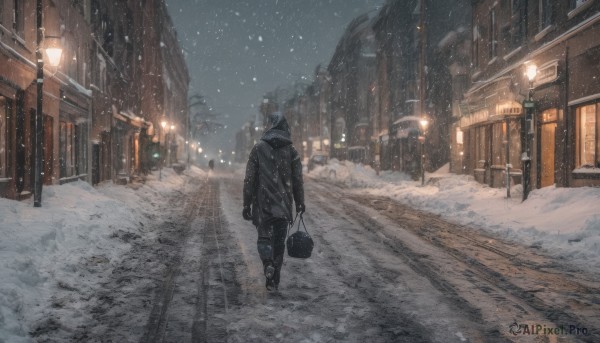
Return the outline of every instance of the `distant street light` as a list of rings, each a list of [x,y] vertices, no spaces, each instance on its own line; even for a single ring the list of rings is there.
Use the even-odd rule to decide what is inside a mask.
[[[44,40],[44,35],[45,29],[43,26],[43,7],[42,0],[36,0],[36,15],[37,37],[36,44],[37,76],[37,102],[35,120],[35,148],[34,157],[35,161],[34,168],[34,207],[41,207],[43,178],[43,134],[44,130],[43,121],[43,93],[44,71],[44,66],[42,50],[42,44]],[[48,56],[49,64],[54,67],[58,67],[62,53],[59,43],[51,46],[47,46],[45,50]]]

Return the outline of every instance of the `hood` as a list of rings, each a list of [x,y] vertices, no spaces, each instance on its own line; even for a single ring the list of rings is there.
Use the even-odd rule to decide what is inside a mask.
[[[271,126],[263,135],[261,139],[276,149],[292,144],[291,137],[290,129],[286,119],[280,112],[275,112],[269,116],[269,122]]]

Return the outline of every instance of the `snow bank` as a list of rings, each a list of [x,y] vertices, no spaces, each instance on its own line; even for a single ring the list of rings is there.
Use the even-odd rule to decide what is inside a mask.
[[[42,195],[42,207],[34,208],[31,201],[20,202],[0,198],[0,280],[0,342],[31,342],[28,333],[33,329],[28,325],[43,320],[40,316],[41,310],[50,306],[52,296],[58,288],[94,288],[98,281],[81,278],[78,272],[86,264],[100,261],[112,265],[119,263],[119,258],[130,248],[127,237],[144,234],[143,229],[150,222],[152,213],[170,191],[182,185],[184,178],[165,168],[162,172],[162,182],[158,182],[155,175],[149,177],[148,182],[136,191],[132,188],[105,183],[95,188],[81,181],[58,186],[45,186]],[[194,167],[191,172],[202,175],[202,171]]]
[[[434,173],[426,173],[426,185],[421,187],[421,180],[414,181],[405,173],[382,171],[378,177],[374,170],[368,166],[332,159],[328,165],[315,168],[307,176],[329,181],[375,195],[386,196],[405,204],[440,215],[449,220],[500,235],[513,241],[543,249],[547,254],[564,259],[579,268],[595,273],[600,272],[600,214],[597,207],[600,202],[600,188],[587,187],[577,188],[557,188],[553,186],[533,190],[525,202],[521,201],[522,189],[519,185],[511,189],[512,198],[506,199],[506,189],[491,188],[475,181],[472,176],[451,174],[447,165]]]

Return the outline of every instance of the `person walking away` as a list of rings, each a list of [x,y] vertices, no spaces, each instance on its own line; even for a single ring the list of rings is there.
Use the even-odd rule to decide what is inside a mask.
[[[257,247],[260,258],[263,264],[267,290],[278,289],[285,248],[285,242],[288,226],[293,220],[292,203],[295,203],[297,214],[305,211],[302,169],[300,155],[292,144],[290,128],[284,116],[278,111],[269,116],[270,127],[252,149],[247,163],[243,191],[243,219],[252,221],[258,232]]]

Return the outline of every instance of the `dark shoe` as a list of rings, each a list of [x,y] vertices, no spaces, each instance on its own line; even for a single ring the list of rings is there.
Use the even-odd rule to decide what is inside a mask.
[[[274,281],[275,280],[271,279],[267,278],[266,281],[266,286],[267,290],[271,291],[273,290],[277,290],[277,286]]]
[[[268,261],[265,263],[264,270],[264,274],[266,278],[266,289],[270,291],[275,289],[275,284],[274,275],[276,270],[272,262]]]
[[[275,272],[275,267],[271,264],[273,263],[268,263],[267,265],[266,263],[264,270],[264,274],[267,279],[268,280],[272,280]]]

